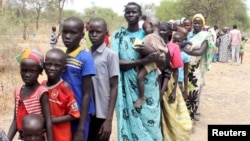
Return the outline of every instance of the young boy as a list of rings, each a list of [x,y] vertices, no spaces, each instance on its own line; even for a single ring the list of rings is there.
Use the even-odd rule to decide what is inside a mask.
[[[62,38],[63,42],[67,49],[66,52],[67,56],[66,69],[62,74],[62,78],[67,82],[68,82],[73,90],[78,106],[80,110],[80,115],[81,115],[79,120],[74,120],[71,122],[71,126],[74,140],[82,140],[86,141],[88,136],[89,127],[90,119],[90,115],[94,113],[95,111],[94,103],[92,95],[92,77],[96,74],[95,70],[93,57],[87,52],[83,48],[80,44],[81,39],[84,37],[84,24],[82,20],[76,17],[70,17],[64,20],[62,34]]]
[[[56,48],[55,47],[57,43],[57,38],[56,31],[56,27],[54,26],[52,26],[52,31],[50,37],[50,44],[52,48]]]
[[[184,66],[185,67],[179,67],[178,70],[178,83],[182,93],[183,97],[185,101],[188,99],[188,93],[187,95],[188,89],[188,69],[190,58],[182,49],[181,46],[182,48],[184,36],[183,34],[179,32],[175,32],[173,36],[173,41],[171,42],[178,44],[180,48],[181,52],[181,56]]]
[[[22,121],[23,126],[22,129],[24,140],[22,141],[45,141],[45,123],[43,116],[38,114],[29,114],[24,117]]]
[[[94,95],[96,110],[96,114],[91,117],[90,129],[89,134],[88,141],[109,141],[110,136],[112,129],[112,122],[115,105],[117,96],[118,88],[119,61],[118,55],[111,49],[106,47],[108,46],[105,43],[105,37],[108,33],[106,21],[101,18],[95,18],[91,20],[89,27],[89,38],[92,44],[92,46],[89,51],[93,55],[96,71],[96,76],[92,77],[94,89]]]
[[[243,61],[244,52],[244,48],[245,44],[246,43],[248,39],[243,36],[242,39],[240,50],[239,56],[241,61],[241,65]]]
[[[44,66],[46,74],[47,74],[47,81],[43,81],[42,84],[48,88],[49,95],[50,109],[52,118],[54,137],[53,141],[71,141],[72,139],[71,129],[70,125],[70,121],[75,120],[75,119],[80,117],[80,114],[73,92],[70,87],[69,84],[62,80],[60,74],[65,70],[66,58],[66,54],[60,49],[54,48],[52,49],[51,49],[46,53]]]
[[[160,54],[160,58],[166,59],[165,58],[166,56],[165,55],[168,51],[165,44],[163,40],[159,35],[159,31],[160,21],[155,17],[148,17],[144,23],[143,26],[143,28],[147,35],[142,43],[151,47],[153,47],[151,49],[147,48],[147,49],[143,49],[141,50],[141,47],[136,47],[136,44],[138,44],[138,43],[134,43],[135,45],[135,49],[140,53],[142,57],[154,52],[159,52]],[[137,81],[139,88],[139,98],[134,105],[135,108],[140,108],[142,105],[144,101],[144,77],[150,72],[154,70],[158,70],[158,74],[160,74],[160,71],[165,68],[164,66],[160,66],[155,63],[150,63],[139,68],[138,76],[137,77]],[[135,42],[137,42],[136,39]],[[145,51],[143,52],[142,52],[143,50]]]

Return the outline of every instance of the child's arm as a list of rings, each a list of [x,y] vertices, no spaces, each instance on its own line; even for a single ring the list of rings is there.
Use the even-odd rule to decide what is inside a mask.
[[[52,123],[55,124],[66,122],[69,122],[76,119],[77,118],[81,117],[80,116],[79,108],[78,107],[75,99],[74,94],[68,83],[64,82],[64,87],[62,89],[63,93],[68,96],[66,104],[67,106],[65,110],[66,110],[66,115],[65,115],[58,117],[52,118]]]
[[[162,84],[160,90],[160,101],[162,101],[163,94],[168,90],[168,81],[169,81],[171,76],[172,70],[168,68],[167,68],[163,70],[161,76],[163,80],[162,79]]]
[[[118,76],[114,76],[110,78],[110,97],[109,106],[108,115],[106,119],[102,125],[101,129],[100,129],[99,133],[100,135],[101,133],[100,138],[104,138],[105,139],[109,137],[112,131],[112,122],[114,110],[116,102],[118,90]]]
[[[49,99],[47,91],[46,93],[44,93],[41,97],[40,101],[41,103],[42,109],[46,124],[46,129],[47,141],[53,141],[53,135],[52,124],[50,111],[49,104]]]
[[[174,102],[176,98],[176,92],[178,80],[178,68],[174,68],[173,71],[174,82],[174,86],[172,92],[169,97],[169,102]]]
[[[88,113],[89,106],[91,93],[92,87],[92,81],[91,77],[93,76],[90,75],[85,75],[87,76],[83,76],[82,80],[83,84],[82,82],[82,88],[84,91],[82,102],[82,107],[78,107],[80,108],[80,120],[78,125],[77,130],[74,137],[74,141],[82,141],[84,137],[84,129],[85,131],[84,127],[85,123]]]
[[[57,124],[67,122],[74,120],[76,119],[71,115],[68,114],[63,116],[52,118],[52,122],[53,124]]]
[[[17,131],[16,122],[16,106],[15,104],[14,111],[14,116],[10,127],[7,135],[8,139],[11,141],[14,137]],[[16,101],[15,102],[16,104]]]

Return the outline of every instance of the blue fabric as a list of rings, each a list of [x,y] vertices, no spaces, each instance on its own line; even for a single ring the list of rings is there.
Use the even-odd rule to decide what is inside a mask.
[[[120,71],[118,90],[118,95],[116,104],[116,108],[118,135],[118,140],[120,141],[124,140],[137,141],[161,141],[162,139],[161,128],[160,123],[161,113],[159,99],[159,88],[156,71],[151,72],[146,76],[144,81],[145,89],[145,102],[142,106],[142,108],[135,109],[133,105],[137,99],[138,99],[139,95],[136,77],[137,77],[137,73],[134,69],[130,69],[125,71]],[[142,29],[136,32],[130,32],[123,28],[119,29],[121,30],[116,31],[113,35],[111,42],[111,48],[117,52],[120,60],[133,60],[138,59],[139,55],[133,48],[133,43],[136,38],[143,40],[145,34]]]
[[[77,103],[78,107],[81,108],[82,104],[82,100],[84,92],[84,91],[82,88],[83,84],[82,83],[82,78],[87,75],[95,75],[96,73],[94,66],[94,61],[91,55],[85,51],[83,50],[82,50],[74,57],[68,55],[67,57],[66,72],[65,70],[62,74],[62,77],[65,81],[69,83],[74,93]],[[88,113],[90,114],[95,113],[95,107],[94,103],[93,94],[90,98],[90,101]],[[78,120],[76,120],[71,123],[73,134],[74,134],[77,128],[76,128],[78,124]],[[85,128],[87,132],[88,129],[89,121],[86,118]],[[84,134],[84,138],[87,138],[87,135],[89,134]]]
[[[178,82],[183,82],[184,80],[184,67],[179,67],[178,70]],[[184,63],[182,64],[187,63],[191,60],[190,59],[189,55],[182,51],[181,52],[181,57],[183,62]]]
[[[77,103],[79,108],[81,108],[82,104],[82,99],[84,91],[82,88],[82,77],[88,75],[95,75],[96,73],[94,65],[94,61],[92,56],[87,52],[83,50],[79,52],[79,54],[75,57],[68,56],[67,60],[66,71],[65,70],[62,74],[62,77],[65,81],[69,83],[72,88],[76,98]],[[94,102],[92,96],[91,99],[89,109],[89,113],[94,113],[95,111]]]

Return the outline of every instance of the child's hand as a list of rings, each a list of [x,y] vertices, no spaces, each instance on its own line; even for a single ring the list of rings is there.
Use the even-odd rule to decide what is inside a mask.
[[[139,44],[135,45],[136,48],[134,49],[143,55],[146,56],[154,52],[156,52],[156,50],[152,47],[148,45],[144,44]]]

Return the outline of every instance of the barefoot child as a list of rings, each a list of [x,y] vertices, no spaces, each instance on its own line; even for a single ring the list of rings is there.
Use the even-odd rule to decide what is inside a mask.
[[[154,52],[160,52],[160,58],[165,58],[165,53],[169,52],[168,51],[163,40],[162,39],[159,35],[159,31],[160,21],[155,17],[148,17],[144,23],[143,26],[143,28],[147,35],[144,40],[143,43],[146,45],[152,46],[152,48],[147,51],[143,52],[139,49],[142,47],[137,47],[136,44],[139,44],[137,43],[133,43],[135,44],[135,49],[140,53],[142,57]],[[166,68],[163,66],[159,66],[155,63],[150,63],[139,68],[138,77],[137,75],[137,80],[139,92],[139,98],[134,105],[135,108],[140,108],[142,105],[145,99],[144,94],[144,77],[150,72],[154,70],[158,70],[158,74],[160,74],[161,69]],[[134,41],[137,42],[137,41],[138,40]]]
[[[96,114],[91,117],[90,129],[89,134],[88,141],[109,141],[110,136],[112,129],[111,130],[114,110],[117,96],[118,88],[119,61],[118,55],[112,49],[108,48],[105,42],[105,38],[106,34],[108,34],[106,21],[101,18],[95,18],[91,20],[89,27],[89,38],[92,44],[92,48],[88,51],[93,55],[96,71],[96,76],[92,77],[94,89],[94,95],[96,110]]]
[[[9,140],[12,140],[16,133],[17,132],[19,132],[19,139],[23,140],[22,121],[22,120],[26,115],[31,114],[40,114],[44,116],[46,125],[46,130],[47,140],[49,141],[53,141],[53,136],[51,118],[49,106],[48,96],[48,92],[47,88],[41,85],[38,81],[39,74],[41,74],[43,70],[43,57],[41,53],[37,50],[33,50],[27,49],[21,54],[20,59],[20,71],[22,79],[24,83],[24,85],[16,88],[14,92],[15,100],[14,116],[13,119],[12,123],[9,129],[8,136]]]
[[[70,125],[70,121],[75,120],[75,119],[80,117],[80,114],[73,92],[70,87],[69,84],[62,80],[60,74],[65,70],[66,58],[66,54],[60,49],[54,48],[49,50],[46,54],[45,59],[44,68],[47,75],[47,81],[43,81],[42,84],[48,88],[50,105],[50,109],[52,118],[54,137],[54,141],[71,141],[72,139],[71,129]]]
[[[82,20],[76,17],[70,17],[64,20],[62,34],[62,38],[63,42],[67,49],[66,52],[67,56],[66,69],[62,74],[62,79],[69,83],[74,93],[78,106],[80,110],[80,119],[73,120],[71,123],[71,126],[74,140],[82,140],[87,141],[90,119],[90,115],[94,113],[95,111],[94,103],[92,95],[92,77],[96,74],[95,70],[93,57],[87,52],[84,49],[80,44],[81,39],[84,37],[84,24]]]
[[[244,51],[245,43],[246,43],[248,39],[244,37],[242,37],[242,40],[240,50],[239,56],[241,61],[241,65],[243,61]]]
[[[23,126],[22,128],[24,141],[44,141],[46,140],[44,135],[45,129],[44,131],[44,126],[45,122],[43,117],[41,115],[35,114],[30,114],[26,116],[25,116],[22,121]]]
[[[184,66],[183,68],[183,66],[178,68],[178,83],[184,99],[186,101],[188,98],[188,93],[187,95],[188,89],[188,68],[190,59],[188,55],[183,51],[182,52],[183,42],[184,36],[183,34],[179,32],[175,32],[173,36],[173,41],[171,42],[178,44],[180,48],[181,52],[181,58],[183,62]]]

